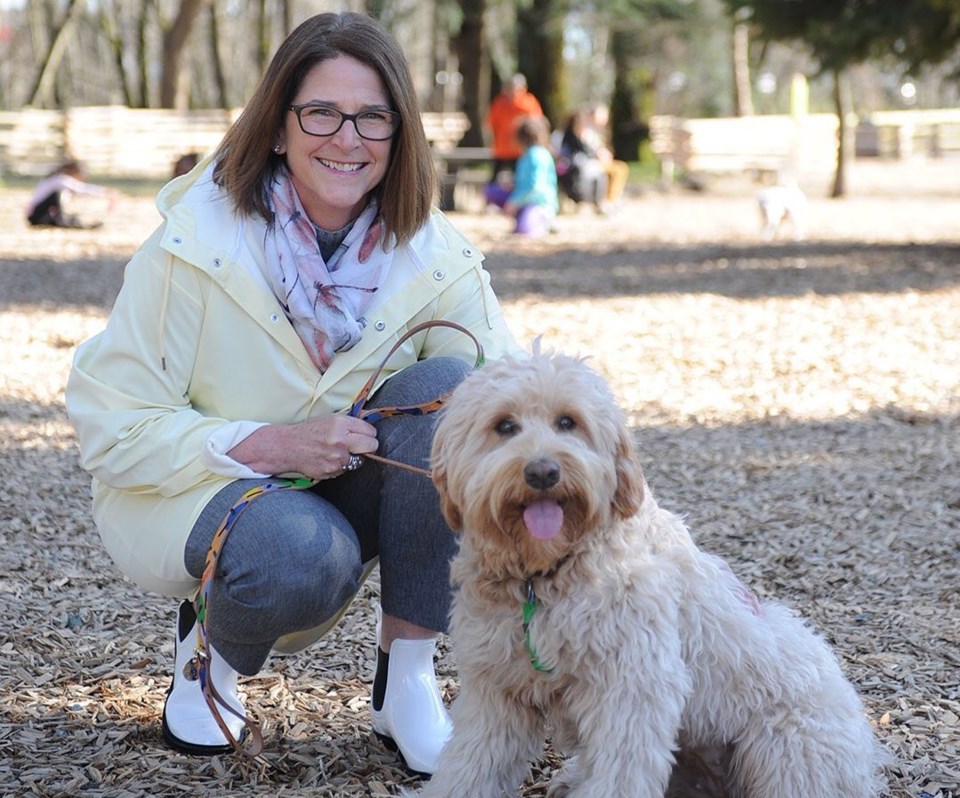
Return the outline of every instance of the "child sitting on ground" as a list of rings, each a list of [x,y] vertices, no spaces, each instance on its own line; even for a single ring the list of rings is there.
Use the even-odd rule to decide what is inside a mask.
[[[66,213],[62,200],[63,191],[73,195],[81,194],[108,197],[112,208],[115,198],[115,192],[103,187],[84,182],[85,173],[82,165],[77,160],[67,160],[50,174],[39,182],[34,191],[26,210],[27,221],[33,227],[54,227],[84,229],[92,229],[102,226],[102,222],[84,223],[77,215]]]
[[[513,188],[494,182],[486,187],[486,200],[516,219],[514,232],[521,235],[534,236],[544,235],[551,230],[559,205],[558,198],[557,177],[553,157],[548,147],[549,129],[544,118],[525,117],[520,121],[515,135],[523,148],[523,152],[516,164]]]

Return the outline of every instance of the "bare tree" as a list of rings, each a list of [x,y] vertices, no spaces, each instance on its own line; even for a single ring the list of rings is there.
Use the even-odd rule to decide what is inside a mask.
[[[101,27],[109,46],[111,56],[117,72],[117,77],[125,104],[129,107],[134,107],[135,103],[130,88],[126,79],[124,62],[125,50],[121,29],[121,23],[115,3],[102,0],[100,4],[100,17]]]
[[[159,103],[162,108],[182,108],[187,106],[187,94],[182,89],[181,80],[185,54],[190,35],[201,12],[213,0],[180,0],[179,10],[173,24],[163,35],[163,55]]]
[[[54,105],[52,94],[56,74],[65,53],[74,27],[80,15],[85,8],[86,0],[69,0],[62,22],[54,34],[46,55],[42,63],[34,85],[30,92],[27,106],[47,106]]]
[[[267,0],[258,0],[257,7],[257,32],[256,39],[257,45],[256,56],[257,70],[260,75],[264,73],[269,60],[271,48],[271,41],[270,20],[267,8]]]
[[[220,31],[218,21],[218,12],[216,0],[209,4],[208,23],[208,45],[212,69],[212,74],[216,90],[217,102],[220,108],[230,109],[229,95],[224,67],[220,52]]]
[[[293,27],[293,0],[281,0],[282,31],[282,35],[285,39],[292,31]]]
[[[139,5],[139,13],[136,20],[137,40],[137,57],[139,81],[139,100],[140,106],[145,108],[150,106],[150,86],[148,48],[149,14],[153,10],[155,18],[159,18],[159,12],[154,1],[150,0]]]

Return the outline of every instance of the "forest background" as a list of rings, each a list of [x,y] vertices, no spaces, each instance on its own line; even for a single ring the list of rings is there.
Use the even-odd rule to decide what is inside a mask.
[[[315,12],[347,10],[366,12],[381,20],[404,45],[425,111],[464,111],[472,124],[461,143],[466,146],[484,145],[483,118],[490,100],[510,73],[522,71],[555,127],[577,106],[601,103],[611,106],[612,142],[618,159],[636,161],[643,155],[650,117],[656,114],[702,117],[788,112],[791,79],[797,72],[808,77],[810,111],[856,112],[860,118],[883,109],[959,106],[960,0],[623,0],[351,0],[347,2],[269,0],[0,0],[0,110],[111,105],[166,108],[236,108],[243,105],[279,42],[297,24]]]

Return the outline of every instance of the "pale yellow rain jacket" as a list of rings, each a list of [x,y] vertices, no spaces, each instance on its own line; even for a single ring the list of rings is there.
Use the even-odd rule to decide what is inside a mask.
[[[82,466],[92,474],[93,516],[107,550],[122,571],[147,590],[170,596],[188,596],[198,585],[183,564],[184,544],[202,508],[220,488],[249,469],[211,451],[210,437],[236,427],[239,438],[265,423],[290,423],[348,408],[394,342],[410,327],[429,319],[450,319],[470,329],[481,341],[489,360],[517,350],[482,266],[483,256],[437,211],[410,244],[397,251],[380,301],[369,309],[363,338],[352,350],[338,354],[321,377],[257,266],[264,258],[264,220],[236,217],[229,202],[210,181],[208,167],[171,183],[159,194],[158,207],[165,220],[126,266],[123,285],[105,330],[78,347],[67,387],[65,406],[78,434]],[[408,340],[389,362],[380,380],[421,358],[452,354],[473,364],[476,350],[468,336],[448,328],[433,328]]]

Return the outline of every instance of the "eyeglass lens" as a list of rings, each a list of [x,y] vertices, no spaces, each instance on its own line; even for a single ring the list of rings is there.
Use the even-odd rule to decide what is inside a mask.
[[[391,112],[374,110],[364,111],[357,114],[346,114],[328,106],[318,105],[292,106],[297,113],[301,127],[305,133],[312,135],[329,136],[339,131],[345,121],[351,121],[362,138],[373,140],[382,140],[390,138],[395,132],[399,122],[399,116]]]

